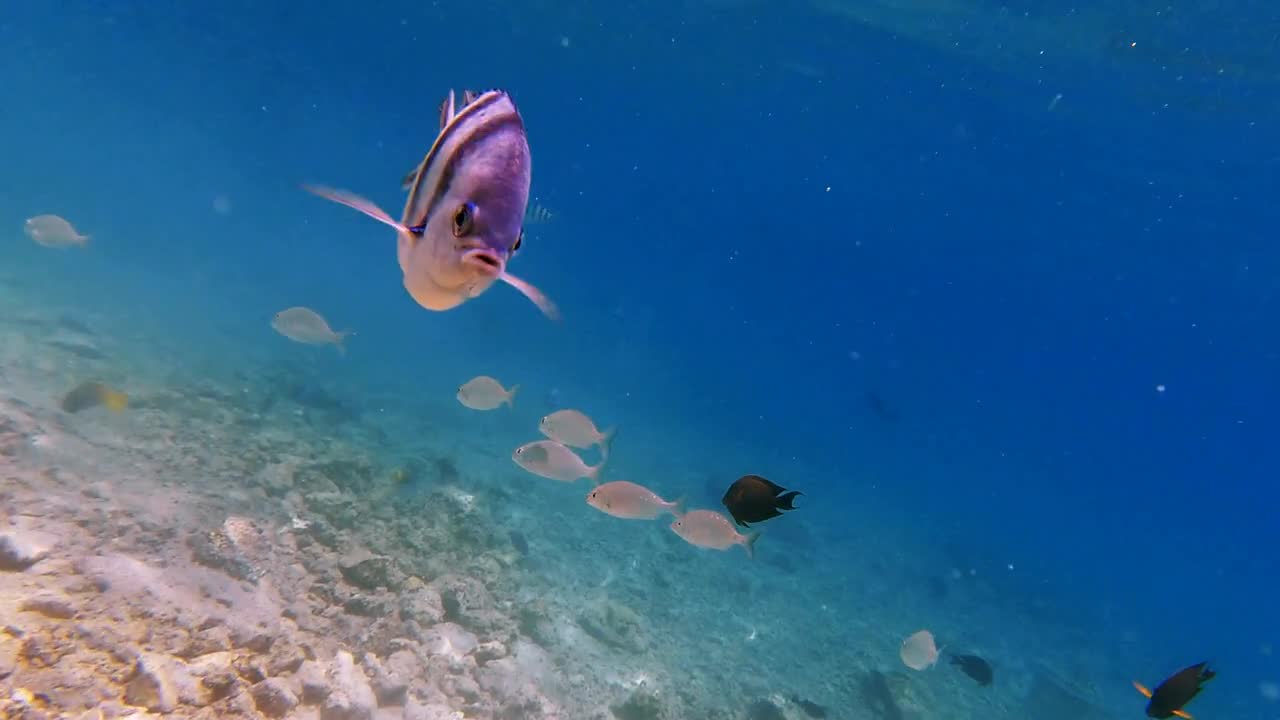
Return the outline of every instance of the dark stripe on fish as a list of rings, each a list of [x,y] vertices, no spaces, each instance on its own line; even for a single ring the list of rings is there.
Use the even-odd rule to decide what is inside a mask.
[[[438,197],[437,191],[443,171],[452,157],[441,157],[442,152],[453,156],[470,142],[470,137],[458,134],[471,132],[472,119],[481,111],[502,101],[507,96],[499,91],[488,91],[456,113],[450,123],[441,130],[419,169],[414,181],[401,218],[402,224],[408,227],[426,225],[432,213],[431,203],[423,206],[416,213],[412,212],[420,206],[419,196],[424,193],[433,204]]]
[[[508,129],[523,131],[522,119],[515,112],[508,114],[497,114],[484,123],[476,127],[471,135],[457,145],[457,149],[447,160],[440,176],[440,182],[436,184],[435,192],[431,198],[422,225],[428,224],[442,198],[448,193],[459,162],[468,148],[482,142],[488,137]]]

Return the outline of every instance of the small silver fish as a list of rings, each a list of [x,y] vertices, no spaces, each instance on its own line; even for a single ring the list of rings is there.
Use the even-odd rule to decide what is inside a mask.
[[[585,477],[597,484],[605,464],[604,460],[596,466],[589,466],[572,450],[564,445],[551,440],[529,442],[515,449],[511,457],[517,465],[534,474],[550,479],[571,483]]]
[[[341,354],[345,355],[345,340],[348,335],[354,335],[353,331],[334,331],[323,317],[313,310],[303,307],[294,307],[275,313],[270,324],[278,333],[291,340],[302,343],[316,345],[333,344]]]
[[[74,246],[84,247],[88,245],[90,238],[77,232],[70,222],[57,215],[45,214],[27,219],[24,224],[24,233],[35,242],[46,247],[62,248]]]
[[[508,390],[497,380],[489,376],[477,376],[458,388],[456,395],[459,402],[466,407],[475,410],[492,410],[505,405],[513,408],[514,398],[520,387],[519,383],[514,385]]]
[[[494,90],[477,95],[467,90],[461,108],[456,110],[453,90],[441,105],[439,134],[422,162],[405,178],[404,187],[410,192],[399,223],[369,200],[342,190],[304,185],[308,191],[350,207],[396,229],[398,240],[398,258],[407,292],[425,309],[446,311],[484,293],[498,279],[516,288],[552,319],[560,317],[557,308],[540,290],[507,272],[505,266],[521,245],[531,179],[531,157],[523,122],[511,98],[505,92]]]

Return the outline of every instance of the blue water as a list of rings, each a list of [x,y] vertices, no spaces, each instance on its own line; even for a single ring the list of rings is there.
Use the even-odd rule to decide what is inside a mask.
[[[1167,15],[1162,4],[1096,4],[1070,12],[1018,6],[894,4],[860,0],[788,5],[700,0],[662,3],[262,3],[234,0],[213,4],[12,4],[0,18],[0,262],[42,279],[66,305],[92,307],[122,327],[151,328],[189,362],[223,370],[245,357],[288,358],[298,352],[267,327],[275,310],[305,304],[358,333],[346,356],[307,360],[355,402],[397,407],[401,416],[446,407],[451,428],[501,455],[533,436],[517,422],[483,422],[449,405],[454,388],[475,374],[522,382],[535,418],[549,390],[621,428],[613,472],[718,509],[719,491],[740,474],[759,473],[805,493],[799,510],[765,525],[758,564],[699,553],[713,573],[740,573],[788,600],[811,640],[781,640],[764,662],[787,693],[805,643],[840,647],[804,667],[833,679],[865,651],[886,670],[902,668],[894,653],[839,637],[816,608],[859,597],[870,552],[888,573],[919,577],[894,592],[925,597],[928,578],[974,569],[1010,607],[1035,604],[1044,622],[1076,629],[1079,647],[1043,646],[1031,615],[964,632],[970,643],[1006,641],[994,664],[1048,662],[1071,652],[1095,658],[1086,672],[1112,717],[1141,717],[1143,702],[1127,681],[1152,682],[1206,658],[1221,672],[1190,709],[1200,718],[1280,716],[1259,683],[1280,681],[1280,628],[1277,403],[1280,398],[1280,252],[1277,9],[1244,1]],[[467,87],[508,89],[521,109],[534,155],[533,193],[556,217],[531,231],[511,270],[549,293],[566,315],[556,326],[506,286],[445,314],[423,311],[402,290],[389,230],[300,190],[301,182],[331,183],[398,209],[398,180],[431,145],[441,96]],[[21,237],[24,217],[58,212],[95,236],[90,253],[52,254]],[[744,613],[742,600],[707,576],[701,606],[668,607],[666,617]],[[945,625],[965,600],[955,592],[914,621],[885,617],[886,634]],[[623,557],[635,533],[592,518],[597,552]],[[859,719],[858,699],[834,691],[814,700]],[[769,564],[788,552],[802,558],[793,574]],[[877,416],[865,393],[880,396],[898,419]],[[661,563],[636,544],[637,561]]]

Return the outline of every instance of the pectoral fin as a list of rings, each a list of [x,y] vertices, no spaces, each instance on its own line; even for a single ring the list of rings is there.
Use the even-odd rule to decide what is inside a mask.
[[[1175,710],[1173,714],[1176,716],[1185,720],[1193,720],[1193,716],[1183,710]]]

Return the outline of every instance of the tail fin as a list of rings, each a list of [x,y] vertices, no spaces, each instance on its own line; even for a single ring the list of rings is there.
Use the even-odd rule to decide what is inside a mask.
[[[345,357],[346,351],[345,346],[345,342],[348,337],[356,335],[355,331],[349,330],[345,330],[337,333],[336,332],[337,338],[334,344],[340,355]]]
[[[795,509],[792,503],[795,497],[804,494],[798,491],[789,491],[778,496],[775,501],[777,507],[788,510],[792,510]]]
[[[667,510],[676,518],[682,517],[685,513],[686,498],[682,496],[671,502],[671,503]]]
[[[120,412],[127,408],[128,404],[128,395],[122,392],[103,388],[100,392],[103,404],[110,410],[114,412]]]
[[[510,407],[514,408],[514,398],[521,387],[520,384],[514,384],[510,389],[504,402]]]
[[[587,468],[587,475],[596,485],[600,484],[603,471],[608,461],[608,455],[603,455],[598,465]]]
[[[754,545],[761,533],[757,531],[746,533],[743,546],[749,559],[754,559]]]
[[[602,433],[598,444],[603,458],[607,458],[610,452],[612,443],[615,438],[618,429],[616,426],[607,429]]]

